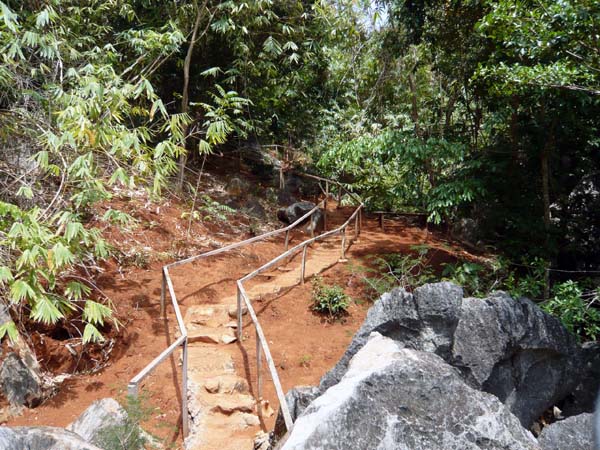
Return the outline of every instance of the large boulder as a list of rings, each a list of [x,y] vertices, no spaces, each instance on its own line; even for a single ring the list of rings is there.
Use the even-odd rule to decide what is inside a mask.
[[[16,450],[101,450],[101,449],[87,442],[75,433],[66,430],[62,428],[50,427],[10,427],[0,426],[0,449]]]
[[[11,405],[33,407],[39,405],[43,398],[42,381],[38,372],[31,367],[21,358],[16,353],[12,352],[5,357],[0,370],[0,386],[3,393]]]
[[[578,359],[579,348],[575,339],[562,325],[559,320],[545,313],[531,301],[524,298],[514,299],[503,293],[496,293],[485,299],[467,298],[463,300],[459,323],[454,335],[453,358],[452,363],[461,369],[477,387],[495,395],[509,407],[525,426],[529,427],[549,407],[566,397],[571,391],[577,380],[579,370]]]
[[[112,429],[125,426],[127,422],[128,416],[126,412],[117,401],[111,398],[104,398],[93,403],[72,423],[67,426],[67,430],[72,431],[86,440],[97,445],[101,445],[103,434]]]
[[[528,427],[548,408],[567,396],[577,382],[579,348],[575,339],[555,318],[548,315],[528,299],[514,299],[503,293],[495,293],[484,299],[463,298],[461,288],[445,282],[425,285],[415,290],[414,294],[398,289],[382,296],[369,311],[366,319],[338,364],[322,378],[320,386],[321,392],[337,383],[344,376],[350,360],[364,344],[371,332],[378,332],[393,339],[407,348],[434,353],[459,370],[466,381],[473,387],[495,395]]]
[[[361,449],[440,450],[456,449],[465,450],[540,450],[533,435],[521,427],[518,419],[494,396],[472,388],[465,383],[457,371],[433,353],[408,349],[393,340],[374,333],[348,364],[348,369],[338,384],[327,389],[323,395],[314,400],[298,418],[282,450],[326,449],[331,450]]]
[[[450,283],[444,283],[428,284],[416,289],[414,294],[409,293],[400,288],[385,294],[369,309],[366,319],[353,338],[350,345],[336,366],[321,379],[320,387],[322,391],[338,383],[344,374],[351,359],[362,347],[367,341],[372,332],[378,332],[393,339],[410,348],[437,353],[446,359],[450,359],[453,335],[458,323],[463,293],[461,288]]]
[[[279,220],[286,223],[290,224],[294,222],[312,210],[316,205],[315,203],[307,201],[302,201],[300,202],[296,202],[286,207],[279,209],[277,215]]]
[[[539,444],[543,450],[594,450],[593,439],[593,415],[585,413],[551,424],[543,429],[539,437]]]
[[[596,397],[600,390],[600,342],[587,342],[582,345],[582,349],[580,359],[580,375],[578,383],[572,393],[562,405],[562,410],[564,414],[568,416],[581,414],[585,412],[590,413],[594,412],[595,408]]]
[[[290,224],[293,223],[311,211],[316,206],[313,202],[306,201],[297,202],[287,207],[279,209],[277,215],[282,222]],[[313,213],[309,219],[306,219],[299,225],[304,226],[308,226],[308,229],[312,232],[322,229],[323,223],[323,215],[320,209]]]

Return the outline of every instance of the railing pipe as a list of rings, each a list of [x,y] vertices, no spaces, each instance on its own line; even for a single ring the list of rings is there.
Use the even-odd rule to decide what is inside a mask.
[[[182,355],[182,386],[181,390],[182,412],[182,418],[183,436],[186,437],[189,435],[189,425],[188,402],[188,378],[187,374],[188,360],[188,341],[186,336],[182,346],[183,350]]]
[[[242,294],[239,286],[238,284],[237,297],[237,335],[239,342],[242,342],[242,317],[243,313],[242,306]]]
[[[259,335],[256,330],[256,352],[257,362],[256,366],[257,368],[257,391],[259,404],[258,406],[260,409],[260,403],[263,397],[262,394],[262,386],[263,382],[262,377],[262,349]]]
[[[341,183],[307,174],[300,175],[326,182],[325,199],[304,215],[288,226],[252,238],[168,264],[164,266],[162,272],[160,307],[162,316],[166,317],[166,292],[169,292],[181,336],[162,352],[133,378],[128,385],[128,394],[137,397],[141,381],[151,373],[160,363],[174,352],[178,347],[182,345],[182,426],[184,438],[189,434],[189,418],[187,401],[188,387],[187,371],[188,367],[188,347],[187,332],[169,273],[169,269],[204,258],[226,252],[260,240],[264,240],[282,233],[286,232],[286,252],[244,277],[238,281],[237,311],[238,327],[237,331],[238,339],[242,340],[243,331],[242,326],[243,300],[256,330],[257,344],[257,378],[259,399],[262,399],[262,356],[263,352],[270,372],[288,431],[292,429],[293,423],[275,366],[264,334],[241,282],[253,277],[276,264],[283,259],[294,254],[302,247],[303,253],[301,282],[304,282],[306,266],[306,256],[309,244],[337,234],[342,233],[342,254],[345,255],[345,237],[347,225],[354,219],[358,219],[359,232],[362,225],[362,202],[354,193],[346,190]],[[341,199],[344,190],[353,198],[358,201],[359,206],[343,225],[334,230],[326,232],[327,209],[330,182],[338,186],[338,204]],[[325,232],[318,237],[311,233],[311,238],[289,249],[289,234],[296,226],[312,216],[320,207],[324,208],[324,218]]]
[[[301,275],[301,284],[304,284],[305,282],[305,274],[306,264],[306,260],[308,245],[304,245],[302,256]]]

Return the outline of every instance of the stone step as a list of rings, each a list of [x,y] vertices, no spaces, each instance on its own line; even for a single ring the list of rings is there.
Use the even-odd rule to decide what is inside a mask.
[[[256,402],[253,396],[245,394],[215,394],[214,396],[213,405],[210,410],[211,412],[224,414],[225,415],[230,415],[236,412],[251,413],[255,412],[256,408]]]
[[[226,374],[206,379],[204,386],[205,390],[210,393],[228,394],[237,393],[247,394],[249,391],[249,386],[246,380],[234,374]]]

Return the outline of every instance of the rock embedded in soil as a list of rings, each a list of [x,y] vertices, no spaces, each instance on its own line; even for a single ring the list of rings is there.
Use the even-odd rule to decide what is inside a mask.
[[[87,441],[99,445],[103,433],[112,428],[117,427],[122,427],[126,424],[128,416],[126,412],[117,401],[111,398],[106,398],[94,402],[72,423],[65,428],[77,434]]]
[[[0,426],[0,449],[13,450],[103,450],[87,442],[77,434],[62,428],[50,427],[8,427]]]
[[[538,440],[542,450],[594,450],[593,439],[593,414],[584,413],[551,424],[545,427],[539,437]]]
[[[383,295],[371,308],[364,323],[354,337],[347,351],[333,369],[322,378],[320,386],[321,392],[334,385],[344,376],[350,360],[363,346],[371,332],[378,332],[409,348],[434,353],[459,370],[464,379],[474,387],[497,396],[520,419],[523,426],[528,427],[547,409],[566,397],[577,383],[580,375],[579,347],[575,339],[557,319],[545,313],[531,301],[524,298],[514,299],[504,293],[494,293],[483,299],[463,298],[462,289],[448,282],[425,285],[416,289],[413,294],[399,289]]]
[[[443,450],[453,449],[470,450],[541,450],[531,433],[522,428],[518,419],[494,396],[471,387],[462,379],[457,370],[433,353],[403,348],[398,342],[374,332],[366,344],[352,358],[345,373],[339,383],[331,387],[311,403],[297,419],[283,450],[325,449],[332,450],[360,449]]]
[[[27,366],[23,360],[15,353],[9,353],[3,362],[0,371],[0,383],[3,393],[11,405],[34,407],[40,404],[43,398],[42,385],[40,375],[34,370]]]

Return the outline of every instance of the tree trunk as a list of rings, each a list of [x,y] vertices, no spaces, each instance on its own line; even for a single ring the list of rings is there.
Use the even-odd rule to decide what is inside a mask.
[[[191,61],[199,27],[203,14],[206,2],[202,7],[198,8],[190,42],[184,63],[184,83],[182,93],[181,112],[185,114],[189,112],[189,89],[190,69]],[[186,151],[182,152],[179,158],[179,171],[177,189],[182,192],[185,175],[185,169],[188,157],[187,153],[187,141],[188,126],[186,126],[184,130],[184,139],[183,146],[186,150]]]

